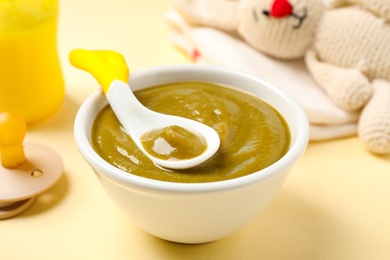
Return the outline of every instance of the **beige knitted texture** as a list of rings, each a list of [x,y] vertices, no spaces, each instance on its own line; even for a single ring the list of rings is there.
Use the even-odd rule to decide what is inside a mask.
[[[368,101],[372,94],[372,87],[370,83],[364,75],[359,70],[351,68],[343,68],[319,61],[312,49],[306,53],[306,63],[311,74],[319,85],[324,89],[334,103],[344,109],[349,111],[353,111],[362,108]]]
[[[388,0],[331,0],[329,6],[332,7],[337,7],[346,5],[351,4],[358,5],[368,10],[377,16],[382,18],[386,20],[386,21],[390,21],[390,1]]]
[[[307,17],[300,28],[294,30],[294,26],[298,23],[297,19],[291,16],[287,16],[282,18],[277,18],[264,15],[263,10],[270,10],[273,1],[269,0],[265,1],[253,0],[241,0],[239,18],[238,32],[250,45],[263,53],[276,58],[283,59],[294,59],[303,57],[308,48],[310,47],[313,41],[324,10],[324,6],[322,2],[318,0],[296,0],[290,1],[294,8],[294,13],[300,16],[304,15],[306,9],[307,13]]]
[[[366,148],[372,152],[379,154],[385,154],[390,153],[390,84],[388,81],[380,80],[373,81],[374,94],[371,100],[365,107],[361,115],[358,127],[358,134]]]
[[[345,68],[354,68],[358,69],[366,76],[370,79],[381,78],[390,80],[390,25],[368,12],[357,7],[350,7],[346,8],[341,8],[329,11],[324,17],[323,22],[319,30],[315,44],[315,48],[318,56],[321,61]]]
[[[328,64],[333,67],[331,70],[324,65],[319,65],[307,58],[308,66],[314,77],[320,85],[324,87],[333,101],[341,107],[348,110],[360,109],[368,100],[372,90],[367,81],[379,78],[390,80],[390,25],[366,10],[355,6],[350,6],[327,11],[320,26],[314,45],[316,57],[323,64]],[[362,77],[367,77],[366,81]]]

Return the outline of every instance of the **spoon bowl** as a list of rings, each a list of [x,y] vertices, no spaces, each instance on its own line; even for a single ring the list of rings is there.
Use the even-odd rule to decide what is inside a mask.
[[[202,164],[215,154],[220,145],[220,139],[218,133],[212,128],[199,122],[186,118],[159,113],[146,108],[135,96],[127,82],[129,71],[122,55],[111,51],[99,51],[73,50],[70,54],[69,58],[72,65],[88,72],[96,78],[105,93],[107,100],[119,121],[127,133],[142,152],[157,165],[169,169],[186,169],[195,167]],[[206,144],[205,150],[199,155],[186,159],[162,159],[155,156],[148,152],[142,143],[142,139],[145,133],[158,129],[163,129],[172,126],[178,126],[204,139]]]

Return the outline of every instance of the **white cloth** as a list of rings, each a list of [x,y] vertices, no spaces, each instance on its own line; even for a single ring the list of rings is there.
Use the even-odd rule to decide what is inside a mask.
[[[311,133],[310,140],[325,140],[355,135],[357,131],[357,122],[359,114],[356,112],[348,112],[339,108],[331,102],[319,86],[314,82],[306,68],[303,60],[293,61],[282,61],[274,59],[260,53],[249,46],[238,37],[234,36],[213,28],[207,27],[199,27],[188,24],[175,10],[171,10],[166,14],[166,19],[171,29],[172,42],[178,47],[187,53],[195,62],[227,67],[257,75],[262,78],[273,84],[283,88],[287,91],[299,102],[306,112],[311,126]]]

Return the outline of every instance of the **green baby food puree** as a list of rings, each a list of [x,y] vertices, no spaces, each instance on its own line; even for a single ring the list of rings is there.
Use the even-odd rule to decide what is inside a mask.
[[[206,82],[180,82],[143,89],[135,92],[137,97],[144,105],[152,110],[162,113],[183,116],[211,126],[218,132],[221,140],[221,145],[215,156],[199,167],[186,170],[168,170],[155,166],[137,147],[121,126],[110,107],[106,106],[98,115],[94,123],[92,131],[92,143],[94,148],[103,159],[120,169],[131,174],[162,181],[189,183],[211,182],[225,180],[244,176],[260,170],[272,164],[278,160],[287,152],[290,141],[290,133],[285,121],[277,111],[259,98],[251,94],[228,87]]]

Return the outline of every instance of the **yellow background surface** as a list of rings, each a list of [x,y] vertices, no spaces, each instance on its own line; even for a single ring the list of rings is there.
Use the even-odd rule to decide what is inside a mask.
[[[79,106],[91,93],[99,88],[95,80],[86,73],[70,66],[67,57],[70,50],[76,48],[116,50],[124,55],[132,71],[163,64],[189,63],[185,56],[171,45],[168,29],[164,21],[164,14],[171,6],[170,0],[63,0],[60,5],[59,50],[66,82],[66,97],[60,110],[53,116],[42,123],[29,126],[25,142],[44,144],[56,150],[64,160],[64,175],[56,185],[39,197],[29,210],[15,218],[0,221],[0,259],[226,259],[354,259],[390,259],[390,157],[375,156],[367,152],[355,137],[319,143],[311,143],[303,157],[292,170],[284,186],[267,209],[252,222],[235,234],[216,242],[198,245],[183,245],[160,240],[140,230],[116,208],[105,194],[93,172],[78,152],[73,136],[73,122]]]

